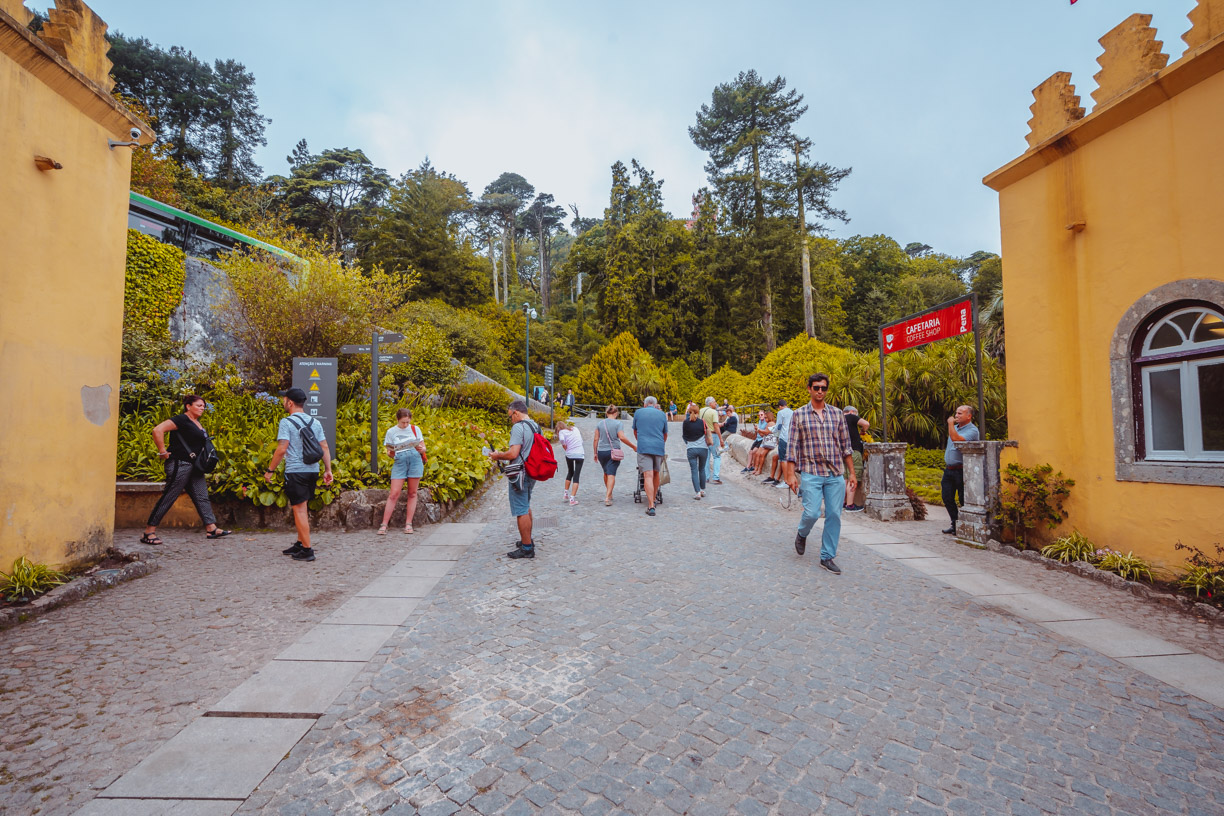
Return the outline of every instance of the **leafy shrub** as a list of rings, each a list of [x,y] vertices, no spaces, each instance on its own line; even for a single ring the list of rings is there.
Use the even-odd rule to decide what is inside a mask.
[[[738,395],[739,402],[746,404],[762,403],[775,404],[784,397],[792,405],[800,405],[808,401],[807,377],[816,372],[828,373],[837,364],[850,358],[850,352],[801,334],[769,353],[744,380]]]
[[[1105,571],[1112,572],[1127,580],[1137,580],[1141,577],[1145,577],[1150,583],[1152,579],[1151,565],[1145,560],[1130,552],[1123,554],[1119,551],[1107,549],[1102,549],[1094,552],[1097,568]]]
[[[907,466],[905,475],[907,487],[911,488],[924,501],[937,504],[942,503],[942,494],[941,485],[943,474],[942,468],[937,469],[933,468]]]
[[[1217,555],[1213,558],[1197,547],[1183,544],[1179,541],[1175,543],[1175,549],[1189,551],[1190,555],[1187,560],[1188,565],[1186,574],[1179,580],[1179,585],[1186,590],[1193,590],[1197,598],[1204,594],[1210,599],[1224,593],[1224,547],[1217,543],[1214,547]]]
[[[1016,542],[1026,549],[1032,531],[1043,525],[1053,530],[1067,517],[1062,507],[1075,482],[1061,473],[1053,474],[1052,465],[1044,464],[1028,468],[1016,463],[1009,463],[1005,468],[1003,478],[1004,488],[997,520],[1002,522],[1013,532]]]
[[[909,445],[904,456],[907,467],[934,468],[942,470],[944,466],[944,450],[938,449],[928,449]]]
[[[185,279],[185,256],[182,250],[129,228],[128,232],[124,295],[124,332],[138,332],[159,338],[168,338],[168,320],[182,299]]]
[[[697,400],[697,393],[698,379],[687,362],[682,359],[676,359],[665,368],[676,383],[677,404],[681,405],[688,400]]]
[[[1089,539],[1076,529],[1070,534],[1062,536],[1040,550],[1041,555],[1065,563],[1080,561],[1092,562],[1094,558],[1097,548]]]
[[[499,385],[487,382],[462,383],[452,389],[447,400],[448,404],[479,409],[499,414],[503,413],[513,398]]]
[[[24,555],[15,560],[10,573],[0,572],[0,593],[10,602],[32,598],[68,581],[67,575],[46,565],[29,561]]]
[[[662,404],[677,397],[675,381],[668,372],[658,367],[630,333],[623,332],[602,348],[578,371],[578,385],[575,389],[576,402],[588,404],[602,404],[615,403],[619,405],[639,404],[642,398],[649,394],[657,397]]]
[[[921,521],[927,517],[927,509],[926,502],[915,490],[915,489],[907,484],[906,489],[906,493],[913,510],[915,520]]]
[[[732,405],[740,406],[742,402],[741,392],[746,378],[729,365],[725,365],[697,384],[693,397],[698,404],[703,404],[704,399],[709,396],[713,396],[720,402],[727,399]]]

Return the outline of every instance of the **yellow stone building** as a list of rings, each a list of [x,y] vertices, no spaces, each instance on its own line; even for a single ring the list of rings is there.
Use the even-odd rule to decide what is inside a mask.
[[[1224,196],[1224,0],[1200,0],[1191,14],[1186,53],[1170,65],[1148,15],[1134,14],[1103,37],[1092,110],[1086,116],[1067,72],[1056,73],[1035,89],[1027,151],[983,180],[999,193],[1003,252],[1010,436],[1018,441],[1023,464],[1049,463],[1077,480],[1069,506],[1070,522],[1101,546],[1134,552],[1160,564],[1178,564],[1186,557],[1173,546],[1178,541],[1213,552],[1212,544],[1224,539]]]
[[[6,570],[19,555],[50,564],[71,564],[102,554],[112,541],[118,404],[131,147],[109,145],[118,141],[151,142],[150,128],[111,97],[105,23],[79,0],[59,0],[39,35],[26,27],[32,16],[19,0],[0,0],[0,569]]]

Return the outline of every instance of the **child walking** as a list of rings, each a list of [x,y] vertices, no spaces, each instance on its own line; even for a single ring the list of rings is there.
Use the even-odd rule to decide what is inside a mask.
[[[570,424],[562,421],[556,423],[555,429],[558,437],[564,447],[567,471],[564,487],[565,492],[563,500],[572,506],[578,503],[576,496],[579,483],[580,473],[585,460],[584,448],[580,433]]]

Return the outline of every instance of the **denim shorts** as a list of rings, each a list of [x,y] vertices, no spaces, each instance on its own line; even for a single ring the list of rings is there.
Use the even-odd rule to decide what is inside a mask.
[[[515,479],[509,479],[509,502],[512,515],[517,518],[529,513],[531,494],[535,481],[524,474],[522,481],[523,487],[519,489]]]
[[[611,450],[602,450],[597,452],[597,458],[605,475],[615,476],[620,465],[623,460],[611,459]]]
[[[786,456],[788,443],[784,440],[779,439],[777,446],[777,456],[779,461],[784,460]]]
[[[424,465],[420,453],[414,449],[399,452],[395,459],[390,478],[395,479],[422,478],[424,471]]]

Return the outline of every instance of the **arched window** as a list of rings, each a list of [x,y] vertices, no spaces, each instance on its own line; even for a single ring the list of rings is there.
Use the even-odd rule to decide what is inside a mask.
[[[1146,461],[1191,462],[1224,462],[1224,312],[1213,304],[1184,302],[1170,305],[1149,317],[1136,335],[1132,360],[1132,381],[1135,400],[1136,459]]]

